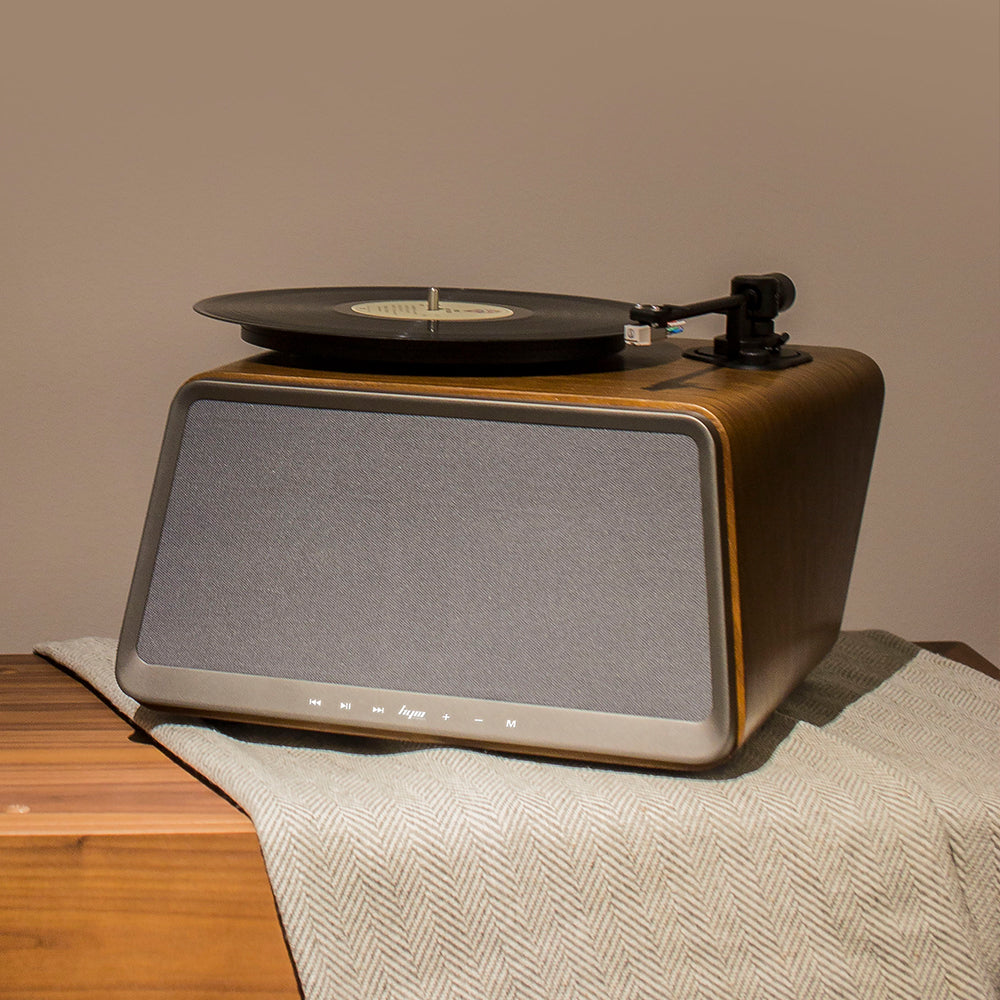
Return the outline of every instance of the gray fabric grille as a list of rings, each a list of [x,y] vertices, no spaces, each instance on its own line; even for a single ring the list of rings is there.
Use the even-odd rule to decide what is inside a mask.
[[[146,662],[350,685],[692,720],[704,719],[711,710],[709,631],[698,445],[683,434],[198,399],[190,406],[136,648]]]

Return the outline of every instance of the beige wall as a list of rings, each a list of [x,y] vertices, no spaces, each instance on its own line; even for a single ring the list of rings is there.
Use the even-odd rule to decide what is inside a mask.
[[[997,12],[995,0],[875,0],[672,3],[636,0],[598,5],[452,2],[370,4],[350,15],[321,3],[9,3],[0,48],[6,98],[2,186],[3,488],[0,494],[0,650],[20,651],[40,640],[117,632],[168,401],[187,375],[246,353],[235,328],[196,317],[189,305],[202,296],[247,288],[433,282],[663,301],[718,295],[734,272],[781,269],[795,277],[800,297],[786,324],[798,342],[860,347],[877,359],[887,377],[887,406],[846,623],[921,638],[958,638],[998,660],[998,321]]]

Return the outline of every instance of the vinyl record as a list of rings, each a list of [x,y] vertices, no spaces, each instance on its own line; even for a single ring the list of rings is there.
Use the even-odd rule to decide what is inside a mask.
[[[252,344],[319,363],[368,363],[425,366],[516,366],[592,362],[619,352],[624,346],[624,326],[629,320],[630,304],[611,300],[499,290],[379,286],[285,289],[242,292],[204,299],[193,307],[204,316],[242,325],[242,338]]]

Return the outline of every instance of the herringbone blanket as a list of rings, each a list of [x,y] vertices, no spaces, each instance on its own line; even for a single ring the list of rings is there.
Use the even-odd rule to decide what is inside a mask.
[[[885,633],[848,633],[734,763],[715,773],[687,776],[548,762],[476,751],[300,733],[238,724],[196,722],[138,707],[114,682],[114,641],[87,639],[47,644],[38,650],[74,670],[162,744],[239,802],[255,825],[306,998],[417,1000],[752,998],[995,998],[1000,980],[1000,684]]]

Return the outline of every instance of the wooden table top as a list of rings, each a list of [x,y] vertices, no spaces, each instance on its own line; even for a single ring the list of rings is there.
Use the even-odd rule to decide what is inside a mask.
[[[0,833],[39,834],[72,831],[78,834],[171,832],[244,834],[254,838],[253,824],[233,803],[157,745],[72,674],[36,655],[0,655]]]
[[[63,1000],[100,996],[104,1000],[191,1000],[221,996],[296,1000],[300,995],[252,822],[233,803],[138,731],[80,680],[41,657],[25,654],[0,657],[0,999]]]

